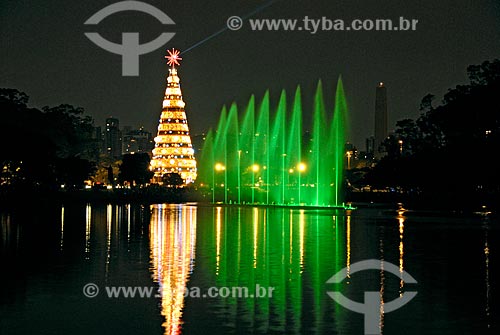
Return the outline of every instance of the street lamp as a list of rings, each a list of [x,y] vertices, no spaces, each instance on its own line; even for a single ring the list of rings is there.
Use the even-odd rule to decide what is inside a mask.
[[[301,162],[297,165],[298,175],[298,202],[300,205],[301,201],[301,189],[302,185],[301,178],[301,173],[305,171],[306,169],[306,164],[302,162]]]
[[[296,171],[292,168],[291,167],[288,171],[288,187],[290,187],[290,175],[291,175]]]
[[[252,203],[255,203],[255,185],[256,187],[255,178],[255,174],[260,170],[260,166],[257,164],[254,164],[248,168],[251,169],[252,173],[252,186],[251,190],[252,198]]]
[[[224,187],[224,202],[227,203],[227,186],[226,188],[227,181],[227,177],[225,172],[224,177],[224,184],[221,184],[221,187]],[[224,165],[220,163],[216,163],[214,167],[214,170],[218,172],[225,171],[226,169],[225,165]],[[214,177],[213,198],[213,202],[215,202],[215,184],[216,186],[215,179],[215,175]]]

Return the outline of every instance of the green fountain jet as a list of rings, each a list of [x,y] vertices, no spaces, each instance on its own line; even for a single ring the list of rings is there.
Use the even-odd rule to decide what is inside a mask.
[[[303,111],[301,89],[299,85],[296,90],[289,110],[287,107],[287,96],[284,89],[281,93],[276,109],[271,113],[270,93],[266,91],[261,101],[257,103],[253,94],[242,114],[238,114],[238,107],[234,102],[229,109],[223,107],[216,131],[211,131],[206,135],[199,166],[199,186],[213,203],[333,207],[344,207],[343,190],[344,179],[346,130],[347,126],[347,105],[342,80],[339,76],[335,97],[334,113],[328,113],[324,103],[322,83],[318,82],[314,98],[311,128],[309,132],[303,130]]]

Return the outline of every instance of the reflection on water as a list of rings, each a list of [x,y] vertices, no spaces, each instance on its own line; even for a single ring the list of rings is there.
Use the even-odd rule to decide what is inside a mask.
[[[398,211],[399,233],[399,260],[400,282],[400,296],[401,298],[403,294],[404,284],[403,278],[404,266],[404,244],[403,240],[404,234],[404,224],[405,218],[402,211]]]
[[[181,333],[182,313],[184,306],[184,296],[189,276],[193,271],[196,243],[196,207],[176,205],[154,205],[150,207],[152,211],[150,228],[151,258],[151,268],[153,279],[158,284],[161,297],[161,314],[165,319],[163,326],[166,334],[177,334]]]
[[[213,298],[207,301],[188,297],[186,301],[186,312],[195,305],[206,304],[208,308],[203,315],[186,314],[184,329],[186,333],[202,333],[210,329],[221,332],[221,328],[229,332],[256,333],[278,332],[283,333],[299,333],[308,330],[318,333],[326,331],[334,317],[330,310],[334,305],[326,295],[326,280],[345,265],[344,244],[345,236],[345,217],[302,210],[254,208],[216,207],[203,209],[203,215],[198,217],[197,232],[197,254],[202,254],[197,259],[194,271],[196,278],[191,278],[189,285],[197,286],[205,290],[212,286],[221,287],[247,287],[251,293],[258,287],[274,287],[273,297],[249,298],[228,297],[224,298]],[[338,316],[346,312],[339,309]],[[199,331],[202,324],[203,331]]]
[[[499,243],[498,224],[490,218],[447,218],[421,217],[405,210],[364,210],[340,212],[278,208],[224,207],[203,207],[180,205],[156,205],[152,206],[69,204],[41,209],[0,212],[0,245],[2,270],[0,290],[0,334],[80,334],[99,333],[142,334],[221,334],[225,333],[260,334],[363,334],[363,316],[345,309],[330,299],[326,292],[338,290],[351,299],[362,303],[365,291],[380,292],[380,334],[470,334],[494,329],[499,306],[495,294],[495,272],[490,269],[497,257],[495,246]],[[108,299],[103,292],[96,300],[82,297],[82,285],[89,282],[101,285],[154,287],[159,296],[148,299]],[[189,288],[199,287],[202,294],[212,287],[247,287],[252,294],[257,286],[274,288],[272,297],[256,297],[198,298],[185,295]],[[351,273],[351,264],[371,257],[399,265],[399,277],[380,270]],[[400,310],[384,315],[384,303],[403,295],[406,289],[419,291],[417,297]],[[347,266],[347,277],[341,284],[325,284],[329,277]],[[416,287],[402,282],[403,271],[407,271],[419,281]]]
[[[347,216],[346,229],[346,260],[347,278],[350,279],[350,275],[351,257],[351,216],[349,215]]]
[[[386,298],[386,296],[390,296],[390,290],[386,292],[386,272],[384,268],[384,261],[392,261],[385,259],[385,252],[387,252],[385,243],[388,239],[386,235],[386,227],[384,226],[379,229],[379,259],[381,260],[379,277],[380,277],[379,299],[380,299],[379,328],[380,335],[384,333],[385,313],[384,307]],[[405,223],[404,209],[400,208],[397,212],[397,223],[399,235],[398,247],[399,255],[399,290],[398,288],[399,297],[402,297],[404,293],[404,285],[405,283],[403,279],[404,267],[404,221]],[[390,301],[395,297],[390,297],[386,299]],[[350,218],[348,218],[348,222],[350,222]],[[350,239],[349,233],[348,240]]]
[[[64,242],[64,217],[65,219],[64,205],[62,205],[61,208],[61,227],[60,232],[61,230],[60,237],[60,247],[61,251],[63,250]]]
[[[383,264],[384,258],[384,238],[383,234],[384,230],[381,231],[381,236],[379,241],[380,255],[381,264],[380,265],[380,287],[379,291],[380,299],[380,307],[379,322],[379,326],[380,334],[384,333],[383,332],[384,324],[384,305],[385,283],[385,279],[384,262]]]
[[[19,242],[20,227],[16,225],[12,225],[11,218],[10,214],[6,213],[0,213],[0,226],[1,230],[0,231],[2,239],[1,240],[2,252],[8,255],[16,250],[18,246]]]
[[[86,205],[85,222],[86,222],[85,229],[85,259],[89,260],[90,246],[91,227],[92,219],[92,208],[89,203]]]
[[[484,229],[484,252],[485,274],[485,296],[486,294],[485,301],[485,313],[486,317],[487,327],[489,329],[491,328],[490,301],[491,290],[490,283],[490,250],[488,242],[489,219],[486,219],[483,225]]]

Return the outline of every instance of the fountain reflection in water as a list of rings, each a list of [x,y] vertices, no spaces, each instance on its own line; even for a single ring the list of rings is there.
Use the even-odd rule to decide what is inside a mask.
[[[210,209],[213,215],[200,214],[198,249],[204,251],[204,256],[196,261],[195,274],[192,284],[205,290],[211,287],[245,288],[247,293],[254,294],[257,286],[263,288],[273,288],[272,296],[248,297],[229,296],[210,299],[210,308],[201,315],[192,311],[184,316],[185,322],[185,333],[198,334],[200,318],[204,318],[203,324],[207,331],[238,333],[298,333],[313,329],[320,333],[327,333],[328,322],[332,322],[333,318],[342,323],[341,327],[347,327],[346,311],[340,308],[331,313],[331,308],[336,308],[332,300],[325,299],[328,288],[325,283],[330,276],[344,266],[345,215],[333,215],[339,225],[333,226],[331,215],[314,217],[306,209],[230,207],[218,206]],[[185,301],[188,310],[205,301],[188,297]]]

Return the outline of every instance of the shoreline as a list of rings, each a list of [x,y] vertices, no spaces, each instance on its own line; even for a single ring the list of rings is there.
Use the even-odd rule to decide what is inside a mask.
[[[221,202],[211,203],[201,193],[194,189],[142,188],[135,189],[91,190],[19,190],[7,192],[0,192],[0,208],[16,207],[27,202],[32,202],[32,204],[48,205],[52,203],[128,204],[141,204],[145,205],[165,203],[176,204],[184,204],[195,203],[199,206],[244,207],[281,208],[316,210],[353,210],[357,208],[392,208],[405,207],[405,209],[456,212],[486,212],[498,210],[498,198],[496,197],[466,199],[458,196],[449,197],[445,194],[436,194],[431,197],[421,196],[410,196],[402,194],[379,193],[375,192],[349,193],[346,198],[345,205],[341,206],[317,206],[305,204],[271,204],[249,203],[237,204],[233,203],[225,204]]]

